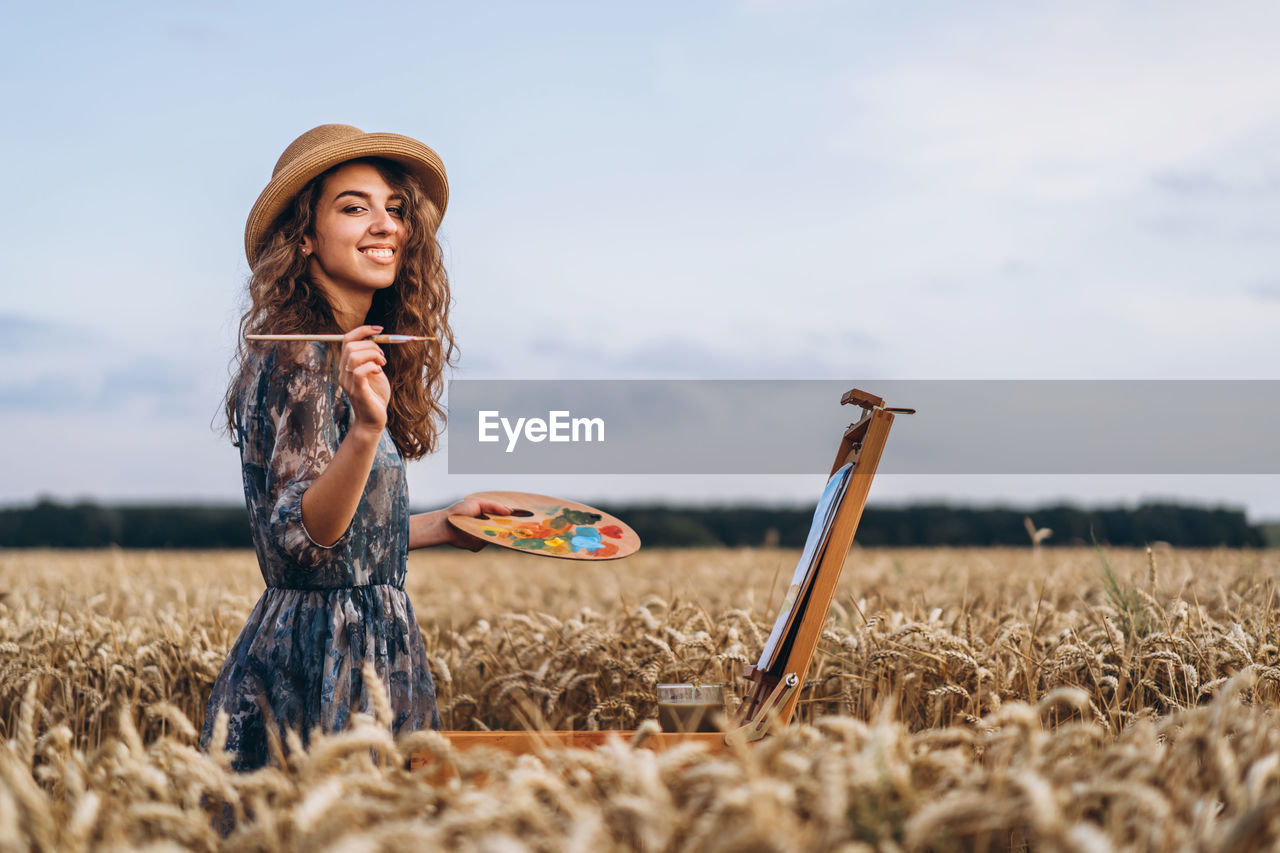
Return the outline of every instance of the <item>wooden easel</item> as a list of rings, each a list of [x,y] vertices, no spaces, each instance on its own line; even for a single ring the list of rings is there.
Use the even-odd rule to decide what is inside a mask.
[[[661,750],[683,743],[701,742],[714,751],[726,748],[728,741],[752,742],[762,738],[771,730],[789,725],[820,637],[841,572],[859,522],[896,412],[911,414],[911,409],[886,408],[882,398],[854,389],[843,395],[840,404],[860,406],[862,416],[844,431],[832,469],[833,474],[847,463],[854,463],[847,487],[831,521],[830,533],[807,591],[793,606],[800,608],[773,664],[767,671],[749,665],[743,675],[752,683],[736,717],[736,727],[725,733],[649,733],[640,738],[635,731],[441,731],[456,750],[485,746],[519,754],[537,752],[548,747],[589,747],[604,744],[611,736],[631,739],[634,745]]]
[[[829,539],[823,551],[810,588],[796,606],[802,608],[775,664],[765,671],[748,664],[743,676],[753,683],[738,714],[741,728],[748,741],[758,740],[766,734],[770,726],[784,727],[790,723],[806,675],[809,669],[844,563],[862,514],[896,412],[913,413],[910,409],[886,409],[882,398],[854,389],[842,396],[841,405],[854,404],[861,408],[863,416],[845,430],[831,470],[832,475],[847,463],[854,465],[844,497],[834,515]]]

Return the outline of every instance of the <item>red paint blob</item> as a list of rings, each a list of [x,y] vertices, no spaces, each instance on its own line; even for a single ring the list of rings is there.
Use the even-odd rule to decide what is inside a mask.
[[[622,538],[623,532],[618,525],[610,525],[599,528],[599,529],[602,534],[611,538]]]

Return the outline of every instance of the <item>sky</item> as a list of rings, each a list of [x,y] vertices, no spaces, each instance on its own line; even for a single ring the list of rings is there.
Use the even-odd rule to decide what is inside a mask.
[[[438,150],[449,172],[451,200],[441,233],[454,292],[459,379],[840,379],[874,392],[876,379],[1275,379],[1280,338],[1280,54],[1274,47],[1280,8],[1269,2],[890,3],[771,0],[630,3],[387,3],[365,11],[333,2],[24,4],[8,9],[0,40],[0,80],[8,130],[0,136],[8,203],[0,207],[5,264],[0,339],[9,369],[0,378],[0,504],[55,500],[238,502],[243,495],[237,455],[217,424],[245,288],[244,221],[281,150],[302,131],[329,121],[412,135]],[[1133,503],[1156,498],[1245,507],[1253,519],[1280,518],[1280,476],[882,476],[872,501]],[[425,509],[476,489],[513,488],[595,500],[813,502],[820,476],[449,476],[442,456],[410,465],[411,502]],[[1213,410],[1207,401],[1189,401],[1188,417]]]

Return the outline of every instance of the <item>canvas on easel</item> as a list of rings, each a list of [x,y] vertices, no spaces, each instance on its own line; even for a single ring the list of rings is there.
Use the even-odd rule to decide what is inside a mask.
[[[816,508],[806,542],[779,610],[779,614],[771,633],[765,643],[756,667],[762,670],[772,669],[786,640],[792,636],[798,614],[804,610],[803,606],[829,539],[836,512],[842,504],[853,467],[853,463],[846,463],[831,475]]]

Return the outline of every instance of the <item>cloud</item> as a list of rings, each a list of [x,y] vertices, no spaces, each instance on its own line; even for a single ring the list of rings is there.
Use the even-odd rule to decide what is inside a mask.
[[[1280,174],[1270,170],[1260,174],[1237,177],[1228,177],[1218,172],[1207,169],[1186,169],[1169,171],[1154,175],[1150,183],[1156,188],[1174,195],[1195,198],[1210,198],[1233,197],[1269,199],[1280,195]]]
[[[114,340],[100,333],[57,321],[11,313],[0,315],[0,352],[23,355],[23,370],[0,377],[0,411],[54,414],[114,412],[139,403],[155,415],[190,413],[210,408],[209,400],[217,398],[201,368],[180,353],[147,351],[131,340]]]
[[[741,7],[744,11],[757,13],[793,10],[808,7],[818,7],[830,5],[824,0],[741,0]]]
[[[197,408],[209,408],[209,398],[200,384],[191,382],[191,367],[179,361],[151,357],[140,357],[118,367],[102,372],[96,392],[90,400],[94,408],[116,408],[128,401],[145,401],[151,404],[157,413],[189,412]]]
[[[1245,291],[1256,298],[1269,301],[1280,301],[1280,278],[1267,278],[1255,282],[1246,286]]]
[[[227,33],[224,29],[201,22],[186,20],[169,22],[164,25],[164,31],[167,36],[184,47],[204,48],[215,45],[226,40]]]
[[[1192,216],[1180,214],[1164,214],[1147,219],[1143,225],[1149,232],[1172,241],[1179,242],[1204,237],[1215,237],[1221,234],[1221,225],[1217,221],[1201,216]]]
[[[619,378],[800,379],[846,378],[854,374],[865,376],[880,372],[872,366],[879,343],[875,337],[857,330],[842,330],[830,333],[813,333],[808,336],[808,344],[792,345],[779,340],[758,339],[745,341],[746,346],[718,345],[684,336],[669,335],[624,348],[604,350],[586,343],[561,338],[536,340],[532,348],[555,363],[555,375],[579,378],[615,377]]]
[[[935,185],[999,191],[1017,196],[1074,199],[1095,197],[1144,183],[1152,172],[1164,173],[1265,127],[1280,108],[1280,90],[1272,84],[1277,66],[1270,38],[1280,15],[1273,6],[1236,4],[1232,13],[1193,4],[1163,4],[1157,15],[1141,7],[1072,4],[1054,7],[1009,6],[958,21],[940,35],[918,41],[913,50],[875,70],[851,77],[846,87],[854,118],[840,134],[851,151],[864,150],[864,140]]]
[[[0,386],[0,411],[14,412],[18,411],[41,412],[47,414],[58,414],[72,412],[82,407],[83,389],[76,388],[68,377],[63,376],[51,381],[45,380]]]
[[[1228,183],[1216,175],[1204,170],[1174,170],[1156,174],[1152,179],[1152,185],[1157,188],[1177,195],[1194,196],[1215,196],[1229,193],[1232,189]]]
[[[0,313],[0,351],[5,352],[57,350],[73,341],[79,344],[89,341],[100,340],[100,335],[92,330],[76,325],[14,313]]]

